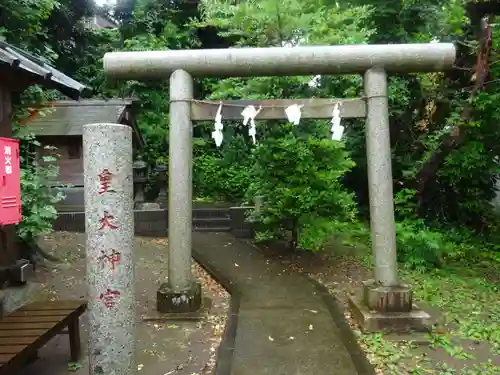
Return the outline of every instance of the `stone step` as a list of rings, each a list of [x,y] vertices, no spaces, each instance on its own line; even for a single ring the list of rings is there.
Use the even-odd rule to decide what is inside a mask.
[[[230,228],[231,224],[231,220],[228,218],[194,218],[193,221],[193,226],[196,228]]]
[[[229,219],[229,209],[225,208],[195,208],[197,209],[193,209],[193,218],[200,219],[222,218],[226,218]]]
[[[205,231],[206,232],[219,232],[230,231],[231,227],[231,220],[228,218],[193,218],[193,230],[201,232]]]
[[[192,229],[196,232],[228,232],[230,231],[230,227],[195,227]]]

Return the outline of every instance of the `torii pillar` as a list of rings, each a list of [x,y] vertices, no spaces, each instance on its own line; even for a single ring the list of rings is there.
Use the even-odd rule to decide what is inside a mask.
[[[200,286],[192,282],[190,267],[192,236],[192,131],[190,103],[193,93],[192,77],[240,77],[351,74],[364,74],[364,81],[366,100],[366,135],[372,245],[374,260],[374,280],[365,282],[363,293],[358,297],[351,300],[352,311],[365,330],[372,331],[384,329],[397,330],[417,328],[429,318],[428,314],[413,308],[411,289],[398,280],[397,261],[387,89],[387,73],[434,72],[451,69],[455,61],[456,49],[453,44],[430,43],[426,44],[322,46],[220,49],[129,52],[118,52],[106,53],[104,57],[104,68],[107,75],[116,79],[155,80],[170,77],[169,212],[169,280],[158,292],[158,307],[161,312],[175,312],[179,307],[173,307],[161,300],[174,300],[184,306],[180,310],[187,311],[199,308]]]

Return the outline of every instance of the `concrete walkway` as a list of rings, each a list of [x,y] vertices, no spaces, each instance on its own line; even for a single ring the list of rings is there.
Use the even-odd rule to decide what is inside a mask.
[[[220,349],[216,375],[341,375],[374,374],[357,345],[340,311],[326,290],[299,273],[283,269],[278,263],[264,257],[258,249],[225,233],[193,233],[193,257],[232,294],[232,309],[225,337]]]

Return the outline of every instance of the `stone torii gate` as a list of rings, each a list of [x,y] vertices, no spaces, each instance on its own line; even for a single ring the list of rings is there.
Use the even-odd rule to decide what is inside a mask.
[[[192,120],[214,119],[219,102],[205,103],[196,102],[193,97],[193,77],[229,77],[352,74],[364,74],[365,99],[345,101],[341,108],[343,117],[366,117],[366,136],[372,246],[374,258],[374,280],[366,281],[363,295],[350,301],[354,314],[366,330],[377,330],[389,326],[393,329],[405,329],[428,318],[427,314],[412,308],[411,289],[398,281],[397,262],[387,90],[387,73],[434,72],[450,69],[455,61],[456,51],[454,44],[431,43],[427,44],[325,46],[307,46],[291,48],[249,48],[129,52],[107,53],[104,57],[105,73],[114,79],[155,80],[170,78],[169,203],[169,253],[168,282],[159,288],[157,308],[161,312],[189,312],[199,308],[201,299],[200,286],[193,281],[190,269],[192,238]],[[303,118],[330,118],[336,99],[325,101],[325,108],[309,114],[304,107]],[[283,113],[277,114],[272,111],[259,113],[258,119],[284,118]],[[283,107],[292,104],[304,104],[310,100],[287,100],[272,102]],[[223,119],[242,118],[228,107],[223,107]],[[265,101],[241,101],[240,104],[266,105]]]

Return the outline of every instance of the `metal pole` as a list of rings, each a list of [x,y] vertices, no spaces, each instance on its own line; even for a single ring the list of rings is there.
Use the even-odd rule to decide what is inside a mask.
[[[129,126],[103,123],[85,125],[83,131],[86,243],[88,301],[90,375],[134,375],[137,371],[135,356],[136,348],[135,328],[136,324],[135,293],[133,193],[132,148],[132,131]]]
[[[393,200],[393,185],[391,161],[391,150],[387,90],[387,75],[384,69],[375,67],[366,71],[364,78],[364,87],[367,101],[366,136],[367,158],[370,209],[370,218],[372,238],[372,250],[374,255],[375,269],[375,281],[385,286],[398,286],[395,224]]]
[[[190,288],[192,279],[191,268],[192,226],[192,139],[193,133],[190,112],[190,101],[193,97],[193,79],[185,70],[175,70],[170,78],[170,118],[169,141],[169,220],[168,224],[169,244],[168,267],[168,284],[172,291],[184,291]]]

